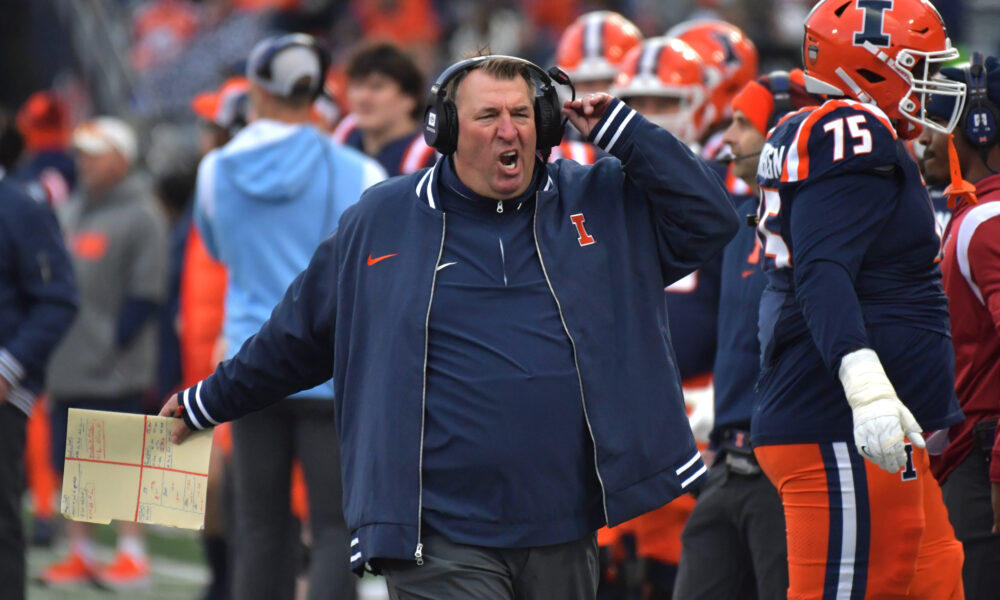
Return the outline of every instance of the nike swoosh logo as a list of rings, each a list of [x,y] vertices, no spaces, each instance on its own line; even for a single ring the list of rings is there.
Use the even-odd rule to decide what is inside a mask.
[[[754,270],[744,270],[742,273],[742,278],[746,278],[754,274]]]
[[[389,254],[374,258],[369,254],[367,261],[367,266],[372,266],[377,263],[384,260],[398,255],[398,253],[392,253],[394,254]]]
[[[439,265],[436,269],[436,271],[439,271],[447,267],[457,264],[457,262],[448,262],[450,263],[445,263],[441,265]]]

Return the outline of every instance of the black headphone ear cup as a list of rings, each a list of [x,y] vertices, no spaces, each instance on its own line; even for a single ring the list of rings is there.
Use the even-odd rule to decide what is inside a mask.
[[[974,147],[980,149],[989,149],[998,141],[997,129],[1000,124],[1000,109],[988,98],[988,73],[985,68],[983,56],[975,51],[971,58],[971,65],[965,69],[966,95],[966,101],[959,125],[964,128],[966,140]]]
[[[1000,113],[995,106],[987,100],[980,100],[977,105],[967,108],[965,115],[965,125],[966,139],[976,148],[991,148],[997,140],[997,128],[1000,121]]]
[[[456,104],[450,100],[446,100],[441,103],[442,113],[442,123],[438,138],[442,144],[438,149],[442,154],[447,155],[454,153],[457,148],[458,134],[459,127]]]
[[[558,98],[554,91],[550,89],[545,91],[543,95],[535,98],[535,109],[536,141],[536,148],[544,151],[560,144],[563,136],[563,126],[557,106]]]

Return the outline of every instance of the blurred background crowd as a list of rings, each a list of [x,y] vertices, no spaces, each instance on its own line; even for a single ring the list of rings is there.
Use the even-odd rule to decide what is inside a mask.
[[[91,115],[107,114],[125,118],[138,129],[140,144],[140,163],[155,177],[164,177],[197,152],[191,101],[197,93],[215,89],[230,76],[242,74],[248,52],[256,42],[269,34],[297,31],[312,34],[332,53],[333,60],[327,84],[338,107],[329,119],[335,123],[346,107],[345,62],[359,43],[382,39],[402,46],[428,78],[475,49],[488,46],[494,53],[516,55],[549,67],[561,33],[583,12],[606,9],[619,12],[635,23],[646,37],[661,35],[682,20],[713,16],[737,25],[755,44],[760,54],[760,72],[798,65],[803,21],[812,3],[807,0],[591,0],[500,0],[489,2],[466,0],[90,0],[70,3],[57,0],[18,0],[7,5],[0,27],[0,72],[4,73],[4,85],[0,87],[0,107],[14,112],[37,90],[50,90],[61,103],[72,127]],[[990,0],[949,0],[937,3],[954,45],[994,53],[1000,44],[1000,6]]]

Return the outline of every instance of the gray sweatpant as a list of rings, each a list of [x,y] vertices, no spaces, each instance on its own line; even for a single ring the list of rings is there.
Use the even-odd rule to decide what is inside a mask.
[[[296,457],[301,461],[307,485],[312,539],[308,585],[308,600],[353,600],[356,596],[356,577],[349,571],[349,538],[343,516],[339,452],[332,401],[296,398],[284,400],[233,422],[233,475],[235,518],[234,565],[231,597],[243,600],[281,600],[293,598],[295,578],[300,563],[296,528],[289,501],[292,459]]]
[[[423,537],[424,564],[418,566],[414,561],[377,559],[376,565],[384,573],[391,600],[593,600],[596,596],[598,573],[596,533],[575,541],[557,545],[518,549],[505,549],[457,544],[440,535],[432,534]]]
[[[778,492],[764,474],[742,475],[729,472],[723,460],[718,460],[711,468],[682,534],[682,552],[674,593],[675,598],[686,600],[727,600],[734,599],[780,600],[787,597],[788,577],[784,511]]]

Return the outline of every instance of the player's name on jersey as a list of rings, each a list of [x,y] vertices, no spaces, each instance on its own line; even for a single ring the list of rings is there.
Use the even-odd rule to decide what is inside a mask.
[[[758,168],[758,176],[768,179],[779,179],[781,176],[785,147],[783,146],[776,148],[769,143],[765,143],[762,150]]]

